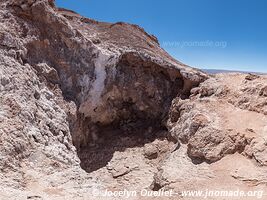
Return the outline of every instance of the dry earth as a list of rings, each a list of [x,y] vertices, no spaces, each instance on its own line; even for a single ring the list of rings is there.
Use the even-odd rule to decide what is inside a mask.
[[[125,199],[125,197],[101,197],[92,195],[97,191],[140,191],[144,189],[151,192],[174,190],[177,194],[172,197],[142,197],[138,195],[127,199],[204,199],[203,197],[184,197],[181,191],[192,190],[222,190],[263,191],[263,199],[267,199],[267,76],[237,73],[210,75],[176,61],[161,48],[155,36],[148,34],[138,26],[120,22],[114,24],[99,22],[85,18],[69,10],[56,8],[53,0],[0,0],[0,165],[0,200],[42,199],[46,200],[79,199]],[[256,199],[260,196],[233,197],[213,197],[204,198],[213,200],[222,199]]]

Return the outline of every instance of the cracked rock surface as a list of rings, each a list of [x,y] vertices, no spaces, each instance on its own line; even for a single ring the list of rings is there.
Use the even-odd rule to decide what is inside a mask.
[[[156,191],[162,189],[173,189],[180,194],[181,190],[229,189],[240,188],[246,191],[256,189],[266,191],[267,154],[266,150],[267,120],[267,80],[266,76],[238,74],[222,74],[211,76],[177,61],[161,49],[156,37],[147,33],[139,26],[120,22],[113,24],[87,19],[72,11],[55,7],[54,0],[0,0],[0,171],[0,199],[100,199],[91,195],[95,191],[113,190],[143,190]],[[148,199],[138,196],[131,199]],[[183,199],[179,195],[173,199]]]

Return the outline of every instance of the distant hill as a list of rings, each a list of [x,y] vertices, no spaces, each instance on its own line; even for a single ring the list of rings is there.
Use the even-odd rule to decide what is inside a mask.
[[[212,69],[201,69],[201,70],[210,74],[226,73],[246,73],[261,74],[267,74],[267,73],[259,72],[242,71],[232,70],[228,70]]]

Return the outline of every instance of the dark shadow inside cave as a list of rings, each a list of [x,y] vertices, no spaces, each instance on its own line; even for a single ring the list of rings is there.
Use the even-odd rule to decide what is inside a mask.
[[[152,126],[146,127],[144,126],[136,128],[133,130],[129,130],[117,129],[117,127],[113,127],[111,126],[102,128],[97,135],[97,139],[93,140],[86,145],[80,147],[77,151],[79,157],[81,161],[81,166],[85,171],[89,173],[97,170],[101,168],[106,166],[113,156],[114,152],[118,151],[123,152],[128,148],[139,147],[143,147],[146,143],[150,143],[156,139],[163,139],[168,138],[168,131],[162,126],[155,125],[152,129]]]

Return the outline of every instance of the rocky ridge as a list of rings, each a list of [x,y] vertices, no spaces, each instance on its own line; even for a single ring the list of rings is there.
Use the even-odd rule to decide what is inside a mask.
[[[85,18],[69,10],[56,8],[53,0],[21,0],[7,1],[1,0],[0,15],[0,136],[0,157],[1,183],[1,199],[87,199],[100,199],[91,195],[94,190],[138,190],[145,189],[155,191],[162,189],[173,189],[177,192],[188,189],[218,189],[241,188],[245,190],[257,189],[266,190],[266,148],[265,140],[267,117],[266,76],[234,74],[210,76],[175,60],[161,48],[155,36],[150,35],[138,26],[120,22],[114,24],[99,22]],[[240,161],[240,165],[233,164],[234,159]],[[177,195],[175,199],[183,198]],[[224,182],[219,181],[223,176]]]

